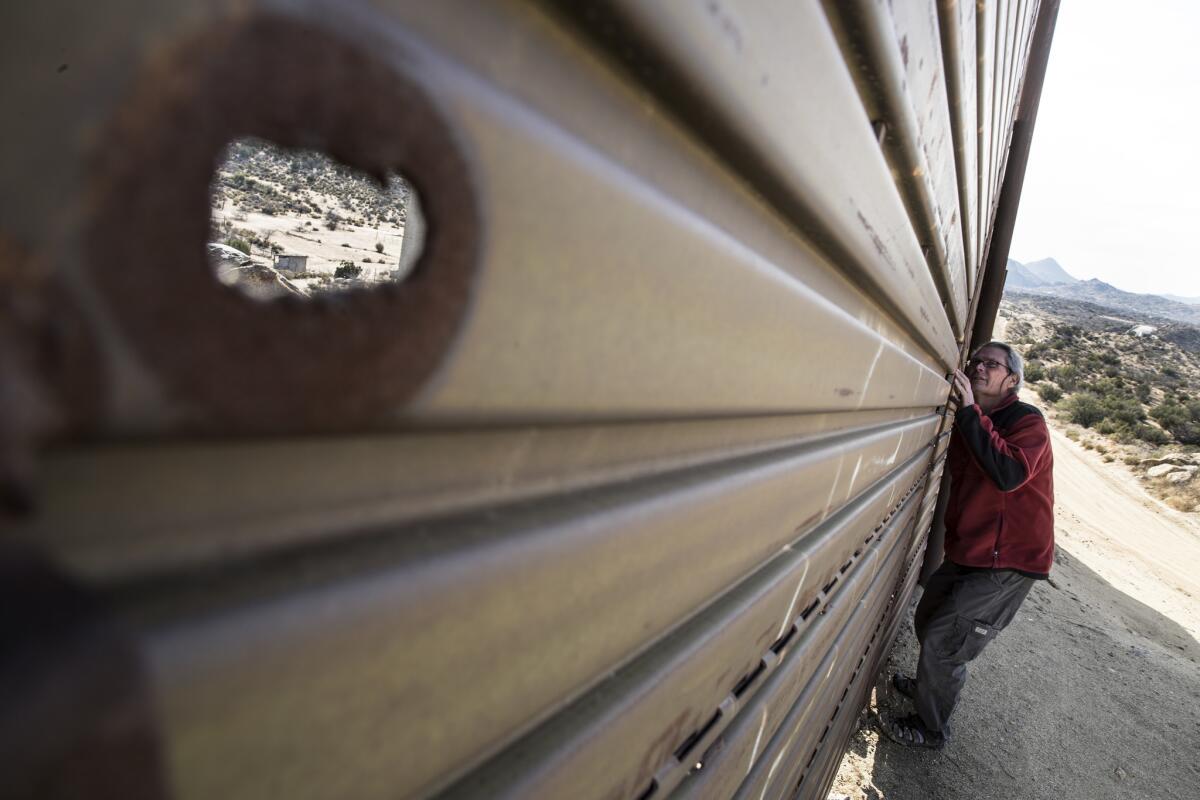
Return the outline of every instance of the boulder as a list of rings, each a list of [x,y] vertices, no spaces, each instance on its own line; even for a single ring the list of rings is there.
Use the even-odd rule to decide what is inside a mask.
[[[1191,480],[1195,474],[1195,469],[1191,470],[1182,470],[1170,473],[1166,477],[1170,483],[1179,484],[1185,483]]]
[[[1188,466],[1193,465],[1197,462],[1194,456],[1187,454],[1172,454],[1154,458],[1141,459],[1138,463],[1143,468],[1161,465]]]
[[[1161,477],[1179,469],[1179,466],[1171,463],[1162,463],[1148,468],[1146,472],[1148,477],[1153,478]]]

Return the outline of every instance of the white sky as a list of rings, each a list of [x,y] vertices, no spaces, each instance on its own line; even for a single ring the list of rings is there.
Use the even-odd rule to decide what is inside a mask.
[[[1052,256],[1077,279],[1098,278],[1127,291],[1200,296],[1200,257],[1195,236],[1200,218],[1200,41],[1200,3],[1196,0],[1064,0],[1059,13],[1010,255],[1022,263]]]

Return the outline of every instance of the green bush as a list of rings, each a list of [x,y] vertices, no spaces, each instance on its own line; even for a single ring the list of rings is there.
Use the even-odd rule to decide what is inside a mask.
[[[1045,369],[1040,361],[1031,360],[1026,363],[1024,373],[1025,380],[1030,383],[1035,383],[1045,378]]]
[[[1128,425],[1133,425],[1145,419],[1145,412],[1140,402],[1133,397],[1123,396],[1106,395],[1101,400],[1101,406],[1105,418]]]
[[[344,260],[339,262],[339,266],[335,270],[334,277],[337,278],[353,279],[359,277],[363,269],[350,260]]]
[[[1066,365],[1050,368],[1047,372],[1048,377],[1053,380],[1065,391],[1069,392],[1074,391],[1079,388],[1079,380],[1080,374],[1078,369],[1072,365],[1068,364]]]
[[[1143,423],[1135,426],[1133,430],[1133,435],[1142,441],[1155,445],[1163,445],[1168,443],[1171,438],[1167,432],[1161,429],[1148,424]]]
[[[1105,414],[1101,399],[1092,392],[1080,392],[1067,399],[1064,404],[1064,409],[1070,421],[1085,427],[1091,427],[1104,418]]]
[[[237,237],[229,237],[224,242],[225,245],[245,253],[247,256],[251,255],[251,245],[244,239]]]
[[[1174,401],[1166,401],[1150,411],[1150,416],[1164,428],[1169,430],[1183,425],[1191,421],[1191,415],[1187,407]]]
[[[1052,404],[1057,402],[1062,397],[1063,393],[1061,389],[1055,384],[1051,382],[1044,382],[1037,385],[1036,390],[1041,399],[1046,402]]]
[[[1200,444],[1200,402],[1190,401],[1186,405],[1173,400],[1164,402],[1151,411],[1151,417],[1170,433],[1179,442],[1185,444]]]

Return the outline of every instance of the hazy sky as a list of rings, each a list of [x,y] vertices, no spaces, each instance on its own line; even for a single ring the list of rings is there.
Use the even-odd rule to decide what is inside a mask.
[[[1200,37],[1200,3],[1195,0],[1064,0],[1059,14],[1010,256],[1024,263],[1052,255],[1075,278],[1098,278],[1128,291],[1200,296],[1200,255],[1195,234],[1200,227]]]

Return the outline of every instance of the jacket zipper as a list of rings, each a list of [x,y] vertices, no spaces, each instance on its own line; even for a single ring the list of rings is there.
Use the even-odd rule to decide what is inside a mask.
[[[998,564],[999,550],[999,544],[1003,530],[1004,518],[1003,511],[999,516],[999,523],[993,547],[992,560],[992,568],[996,569]]]

